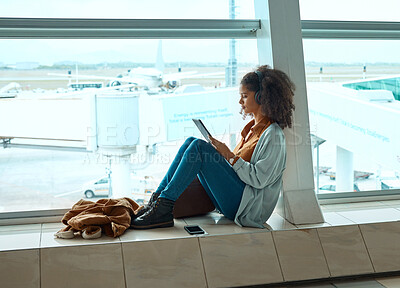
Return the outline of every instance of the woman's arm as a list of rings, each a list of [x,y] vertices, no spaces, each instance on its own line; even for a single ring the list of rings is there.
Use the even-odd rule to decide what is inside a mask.
[[[219,141],[211,136],[209,136],[211,143],[218,152],[227,160],[235,156],[236,155],[232,152],[230,150],[227,146],[227,145],[222,142]]]
[[[258,144],[262,146],[258,152],[260,158],[257,162],[253,164],[240,158],[237,161],[233,166],[233,168],[236,172],[241,180],[247,184],[257,189],[261,189],[276,182],[278,180],[285,168],[286,162],[286,151],[284,133],[280,130],[272,129],[269,131],[265,131],[265,135],[261,137]]]

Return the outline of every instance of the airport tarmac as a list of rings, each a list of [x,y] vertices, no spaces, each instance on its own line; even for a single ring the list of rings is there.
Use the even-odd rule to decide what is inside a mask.
[[[76,152],[33,149],[7,148],[0,150],[0,212],[54,209],[59,208],[69,208],[80,199],[84,198],[83,183],[105,177],[108,164],[108,158],[91,152]],[[175,156],[182,142],[177,141],[157,146],[157,153],[146,162],[146,157],[139,152],[131,157],[131,170],[138,178],[151,175],[158,184],[167,171]],[[334,146],[326,143],[321,146],[322,153],[321,158],[321,166],[334,167],[335,163]],[[375,174],[366,179],[361,179],[355,182],[362,191],[379,189],[379,183]],[[319,187],[329,184],[335,185],[335,181],[330,179],[328,175],[320,174]],[[150,187],[145,187],[138,182],[132,181],[132,192],[136,188],[142,190]],[[320,190],[319,193],[335,193],[335,191]],[[125,195],[134,199],[137,197],[132,193],[132,195]],[[89,199],[95,201],[100,198]],[[372,170],[373,165],[369,164]]]
[[[86,182],[104,177],[106,173],[107,161],[92,153],[10,148],[0,148],[0,212],[61,208],[67,208],[83,197],[82,185]],[[162,179],[179,147],[179,143],[170,143],[159,147],[159,154],[152,163],[139,165],[139,169],[133,169],[142,176],[151,175],[158,179]],[[354,166],[356,170],[374,172],[372,176],[367,179],[360,180],[356,183],[362,191],[379,189],[379,182],[376,177],[376,171],[385,168],[373,163],[355,153]],[[47,75],[47,71],[34,70],[30,71],[0,71],[0,87],[8,83],[5,78],[21,78],[38,77],[38,75]],[[320,148],[320,166],[335,167],[336,159],[335,146],[325,142]],[[362,66],[335,66],[333,67],[324,67],[324,75],[341,75],[345,74],[362,76]],[[396,74],[400,69],[396,66],[368,66],[366,76],[380,74]],[[51,89],[58,87],[66,87],[67,79],[56,81],[45,79],[36,83],[40,88]],[[307,73],[307,81],[319,81],[318,76],[319,67],[306,67]],[[334,185],[335,181],[327,176],[320,174],[319,187],[329,184]],[[212,87],[224,80],[220,79],[201,79],[202,83]],[[208,68],[204,67],[194,68],[200,72],[212,72],[221,70],[221,67]],[[337,78],[333,77],[328,80],[333,82],[347,80],[343,77]],[[117,71],[111,70],[103,71],[109,75],[115,75]],[[31,92],[35,85],[25,86]],[[322,193],[334,193],[334,191],[318,191]],[[201,80],[192,79],[196,83]]]
[[[106,177],[106,168],[109,167],[108,158],[96,153],[88,152],[76,152],[34,149],[10,148],[0,148],[0,212],[50,209],[63,208],[69,208],[80,199],[84,197],[83,184],[90,181]],[[165,174],[179,146],[178,142],[173,142],[158,148],[158,153],[146,162],[146,156],[139,153],[131,156],[131,171],[137,175],[136,179],[146,176],[151,176],[158,182]],[[144,186],[137,181],[132,180],[132,192],[138,187],[142,189],[149,188]],[[132,194],[127,196],[133,198],[137,197]],[[100,198],[91,199],[95,201]]]

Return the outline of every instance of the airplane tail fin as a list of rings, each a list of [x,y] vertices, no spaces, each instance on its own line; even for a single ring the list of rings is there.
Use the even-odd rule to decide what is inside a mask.
[[[162,72],[164,71],[164,63],[162,51],[162,40],[159,40],[157,54],[157,56],[155,68]]]

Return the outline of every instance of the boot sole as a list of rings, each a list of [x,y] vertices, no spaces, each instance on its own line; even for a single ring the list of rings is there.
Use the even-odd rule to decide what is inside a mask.
[[[170,221],[168,222],[160,223],[149,225],[143,226],[139,226],[131,225],[131,228],[138,229],[143,229],[158,228],[162,228],[173,227],[174,225],[174,221]]]

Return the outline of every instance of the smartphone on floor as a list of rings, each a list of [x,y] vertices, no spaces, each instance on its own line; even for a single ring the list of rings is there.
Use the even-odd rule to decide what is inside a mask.
[[[188,226],[184,226],[184,228],[188,233],[193,235],[200,234],[205,234],[205,232],[200,226],[196,225],[186,225]]]

